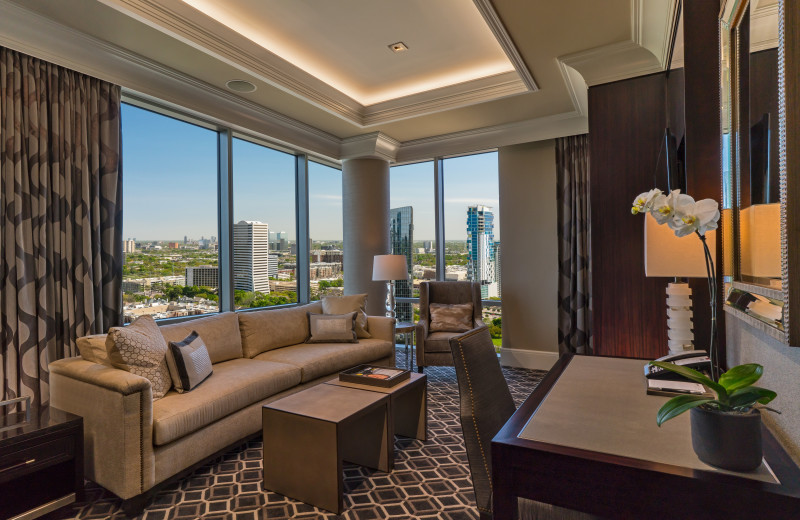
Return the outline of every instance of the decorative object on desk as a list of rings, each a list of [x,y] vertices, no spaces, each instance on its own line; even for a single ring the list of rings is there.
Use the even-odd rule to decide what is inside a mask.
[[[676,373],[692,381],[702,384],[717,394],[716,400],[705,396],[688,394],[675,397],[666,402],[658,411],[657,422],[659,426],[687,410],[691,410],[692,444],[695,452],[702,461],[713,466],[735,471],[751,471],[760,466],[762,458],[761,421],[760,409],[774,410],[764,406],[778,395],[773,391],[752,385],[763,375],[763,366],[756,364],[746,364],[733,367],[719,377],[719,382],[715,382],[699,372],[686,367],[669,363],[654,361],[650,363]]]
[[[339,373],[339,377],[340,381],[362,384],[384,387],[390,387],[410,378],[410,371],[401,369],[369,365],[360,365]]]
[[[407,261],[405,255],[375,255],[373,266],[373,281],[385,281],[387,286],[386,309],[386,317],[396,318],[395,306],[394,285],[395,280],[409,280]]]
[[[717,228],[720,215],[718,203],[711,199],[697,201],[675,189],[666,195],[657,188],[635,197],[631,211],[634,215],[642,213],[646,214],[645,233],[646,251],[645,260],[648,276],[702,276],[702,266],[705,265],[705,276],[709,281],[711,312],[711,326],[710,343],[708,351],[712,360],[712,376],[715,380],[719,376],[719,363],[716,336],[716,297],[717,285],[714,264],[715,250],[712,254],[707,241],[706,233]],[[670,350],[692,350],[691,315],[688,285],[670,284],[667,290],[667,300],[670,331],[669,344]],[[665,243],[661,232],[662,240],[648,239],[648,232],[654,235],[659,229],[653,223],[660,225],[666,224],[675,234],[669,246],[656,248],[654,244]],[[675,241],[693,233],[697,235],[703,246],[703,261],[699,260],[700,248],[691,249],[683,240],[679,245]],[[698,258],[693,262],[686,262],[693,257]]]

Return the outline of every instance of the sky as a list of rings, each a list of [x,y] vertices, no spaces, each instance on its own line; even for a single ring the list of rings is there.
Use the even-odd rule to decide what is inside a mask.
[[[207,238],[217,235],[217,134],[213,131],[128,105],[122,104],[123,155],[123,236],[140,240],[175,240]],[[293,156],[239,139],[233,139],[234,219],[267,222],[272,233],[285,231],[290,242],[296,238]],[[493,207],[495,216],[495,240],[500,240],[497,153],[487,153],[444,160],[445,212],[445,240],[466,240],[466,209],[468,205],[481,204]],[[434,181],[433,162],[427,162],[391,167],[390,172],[390,204],[392,208],[409,205],[414,207],[414,241],[434,240]],[[317,163],[309,162],[309,227],[312,240],[342,240],[341,171]]]

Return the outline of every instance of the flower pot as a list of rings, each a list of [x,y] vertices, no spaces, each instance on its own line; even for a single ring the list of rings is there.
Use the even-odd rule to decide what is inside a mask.
[[[760,466],[762,458],[761,417],[758,410],[754,409],[749,413],[726,413],[711,409],[696,407],[690,411],[692,442],[693,448],[699,459],[710,465],[733,471],[752,471]]]

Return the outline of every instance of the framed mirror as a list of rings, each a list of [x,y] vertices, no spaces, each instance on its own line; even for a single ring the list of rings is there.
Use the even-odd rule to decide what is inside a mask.
[[[725,0],[720,13],[720,85],[723,167],[722,222],[723,244],[723,269],[727,291],[725,310],[786,344],[800,344],[800,338],[792,334],[789,318],[791,314],[790,281],[800,282],[790,274],[787,245],[800,242],[792,225],[786,227],[787,199],[786,122],[785,100],[779,82],[783,79],[785,47],[782,21],[785,3],[797,0]]]

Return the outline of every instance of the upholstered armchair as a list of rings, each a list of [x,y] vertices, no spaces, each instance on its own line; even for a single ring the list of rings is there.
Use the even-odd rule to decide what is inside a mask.
[[[473,309],[471,328],[483,326],[480,284],[475,282],[461,281],[446,281],[442,282],[421,282],[420,287],[420,319],[416,326],[415,341],[418,371],[422,374],[424,366],[453,366],[453,360],[449,342],[450,338],[461,332],[430,332],[430,316],[429,305],[433,303],[448,304],[455,304],[472,303]]]

